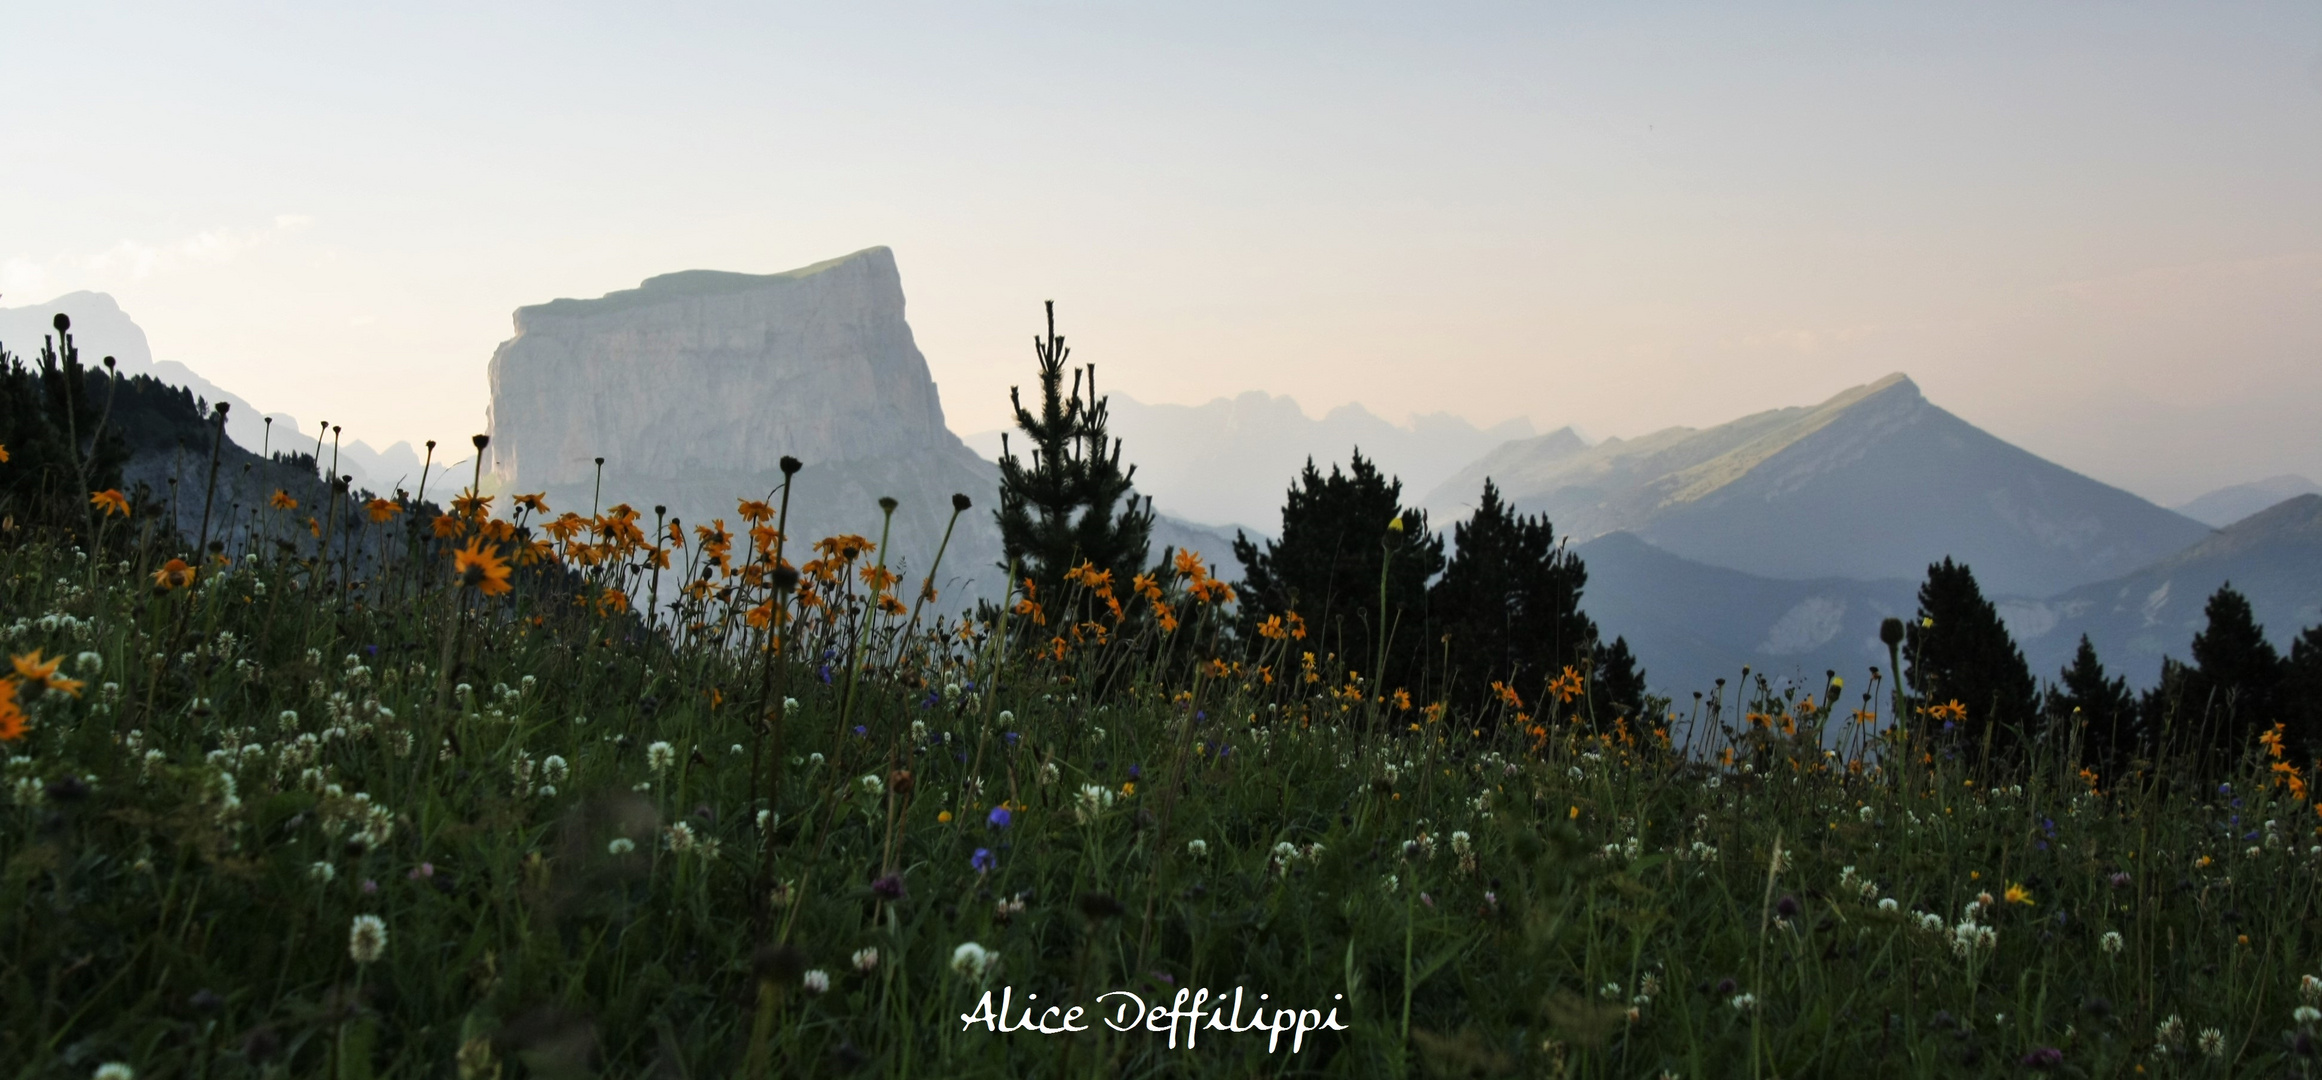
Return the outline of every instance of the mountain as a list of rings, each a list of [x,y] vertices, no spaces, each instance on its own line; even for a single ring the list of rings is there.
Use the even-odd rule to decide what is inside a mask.
[[[206,404],[228,402],[228,438],[252,453],[285,451],[315,452],[317,430],[284,413],[264,413],[242,397],[215,384],[180,362],[154,359],[147,336],[108,293],[80,291],[40,304],[0,309],[0,343],[29,362],[39,354],[44,337],[53,336],[53,316],[66,313],[84,360],[94,369],[101,357],[112,356],[123,379],[147,374],[169,385],[185,388]],[[416,492],[423,459],[418,449],[400,440],[382,451],[342,435],[338,461],[340,474],[354,476],[354,486],[387,493],[399,486]],[[467,456],[467,445],[459,444],[457,454],[439,455],[429,492],[467,483],[462,470],[450,468],[451,459]],[[332,461],[328,440],[321,442],[324,464]]]
[[[2322,495],[2304,493],[2230,525],[2175,554],[2119,578],[2083,586],[2043,600],[2009,600],[1998,606],[2038,676],[2052,679],[2071,658],[2080,636],[2087,633],[2109,671],[2141,687],[2156,682],[2162,656],[2189,657],[2191,639],[2205,624],[2204,607],[2208,598],[2227,581],[2249,598],[2255,615],[2277,646],[2285,648],[2293,635],[2322,621]]]
[[[1609,439],[1592,447],[1558,433],[1499,446],[1430,492],[1424,503],[1447,523],[1489,476],[1520,511],[1547,514],[1558,529],[1580,541],[1622,530],[1692,561],[1778,579],[1920,579],[1929,564],[1948,555],[1971,565],[1987,594],[2048,595],[2127,572],[2197,542],[2208,531],[2203,524],[2041,459],[1982,431],[1927,401],[1909,379],[1899,374],[1844,392],[1817,406],[1770,410],[1705,430],[1674,428],[1629,440]]]
[[[1606,638],[1625,637],[1645,668],[1650,690],[1670,696],[1682,713],[1694,691],[1709,692],[1718,678],[1738,683],[1744,664],[1779,687],[1785,680],[1818,690],[1833,670],[1858,689],[1867,686],[1868,668],[1889,666],[1877,629],[1883,617],[1908,616],[1916,609],[1916,582],[1898,579],[1860,581],[1838,578],[1807,580],[1770,579],[1692,561],[1664,551],[1627,532],[1613,532],[1573,547],[1589,573],[1581,604]]]
[[[805,465],[792,486],[790,533],[800,544],[839,532],[879,537],[881,496],[897,498],[888,561],[914,576],[930,565],[951,515],[953,493],[968,494],[975,506],[960,517],[939,576],[946,607],[999,595],[1001,544],[995,520],[999,470],[947,430],[936,384],[908,326],[898,266],[888,248],[876,247],[796,270],[762,275],[697,270],[652,277],[638,287],[587,300],[561,299],[515,311],[514,334],[492,356],[489,467],[509,490],[545,490],[558,511],[627,503],[650,516],[657,505],[692,526],[720,518],[735,528],[737,498],[765,498],[781,483],[780,458],[793,455]],[[1213,560],[1227,555],[1227,537],[1166,519],[1154,530],[1154,557],[1165,544],[1194,545]]]
[[[1111,396],[1110,430],[1123,439],[1124,459],[1137,463],[1136,486],[1184,518],[1271,535],[1277,530],[1286,492],[1310,456],[1326,472],[1330,463],[1344,464],[1355,448],[1404,482],[1407,497],[1415,498],[1494,446],[1533,434],[1530,421],[1518,418],[1485,429],[1447,413],[1414,416],[1397,426],[1356,404],[1342,405],[1318,419],[1309,417],[1293,398],[1252,391],[1198,405],[1147,404],[1116,394]],[[966,436],[968,444],[988,459],[998,459],[1001,431],[988,431]]]
[[[2178,512],[2216,527],[2223,527],[2298,495],[2322,493],[2322,486],[2303,476],[2284,474],[2253,482],[2235,485],[2210,492],[2176,507]]]

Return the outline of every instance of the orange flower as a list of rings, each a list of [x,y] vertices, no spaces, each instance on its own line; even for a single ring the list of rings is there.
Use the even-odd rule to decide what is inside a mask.
[[[1936,720],[1963,721],[1967,713],[1965,706],[1954,698],[1949,702],[1931,707],[1927,713]]]
[[[515,504],[518,508],[536,513],[547,513],[550,509],[545,502],[545,491],[537,493],[524,495],[518,495],[515,499]]]
[[[372,523],[384,523],[392,517],[401,513],[403,509],[400,504],[383,498],[374,498],[365,505]]]
[[[754,524],[762,522],[772,517],[774,513],[773,508],[763,501],[753,500],[740,500],[737,509],[738,516]]]
[[[463,531],[463,525],[458,518],[448,514],[439,516],[432,522],[432,530],[435,537],[440,538],[455,538]]]
[[[78,697],[83,684],[79,681],[63,677],[56,674],[61,664],[62,656],[44,660],[41,651],[36,649],[30,653],[12,657],[13,668],[24,679],[26,684],[36,688],[54,690]]]
[[[2284,724],[2278,721],[2272,728],[2262,733],[2259,737],[2260,741],[2265,747],[2270,757],[2280,759],[2283,755],[2283,736]]]
[[[455,575],[462,585],[473,587],[486,596],[497,596],[511,591],[509,566],[494,549],[484,547],[480,540],[471,539],[465,547],[453,553]]]
[[[471,492],[456,497],[454,501],[454,511],[459,517],[472,519],[480,518],[488,514],[493,497]]]
[[[1175,554],[1174,562],[1175,568],[1179,574],[1200,580],[1207,577],[1206,568],[1199,554],[1189,550],[1181,550]]]
[[[2035,902],[2029,890],[2021,884],[2010,884],[2004,891],[2003,897],[2007,903],[2034,906]]]
[[[907,607],[896,597],[892,594],[882,593],[879,598],[878,606],[881,611],[891,616],[901,616],[907,613]]]
[[[0,445],[0,463],[5,463],[9,461],[10,457],[4,445]]]
[[[883,592],[893,587],[899,580],[899,574],[876,564],[861,568],[859,575],[866,584],[874,590]]]
[[[1523,703],[1517,691],[1503,682],[1495,681],[1491,685],[1491,689],[1500,699],[1503,703],[1510,707],[1521,708]]]
[[[122,492],[116,488],[92,493],[90,503],[102,511],[108,516],[129,516],[130,506]]]
[[[196,575],[196,569],[190,566],[181,559],[173,558],[153,574],[153,579],[157,587],[167,590],[187,587],[191,585]]]
[[[17,682],[12,678],[0,678],[0,742],[11,742],[23,737],[27,727],[27,718],[17,700]]]
[[[278,488],[268,499],[269,506],[274,509],[281,510],[295,510],[299,505],[298,500],[288,494],[286,490]]]
[[[1548,690],[1557,695],[1560,701],[1567,703],[1582,694],[1584,689],[1580,674],[1571,665],[1563,666],[1561,675],[1549,684]]]
[[[597,606],[600,613],[609,616],[627,612],[630,606],[628,597],[623,591],[615,588],[608,588],[598,597]]]
[[[1288,636],[1281,616],[1275,615],[1269,617],[1261,623],[1257,629],[1261,637],[1271,640],[1280,640]]]

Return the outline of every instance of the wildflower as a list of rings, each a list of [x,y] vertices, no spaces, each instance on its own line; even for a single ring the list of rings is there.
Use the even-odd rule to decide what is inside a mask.
[[[153,579],[157,587],[164,590],[173,590],[190,586],[196,575],[196,570],[181,559],[172,558],[153,574]]]
[[[2322,1004],[2322,978],[2309,974],[2301,977],[2300,990],[2301,997],[2309,1004]]]
[[[1187,841],[1187,851],[1190,856],[1197,859],[1206,858],[1209,852],[1209,848],[1205,840],[1198,838]]]
[[[1899,905],[1894,898],[1890,897],[1880,899],[1877,904],[1878,910],[1884,913],[1896,913],[1899,909]]]
[[[2126,946],[2120,933],[2116,931],[2107,931],[2099,938],[2099,949],[2107,955],[2117,955]]]
[[[387,927],[380,917],[370,914],[354,916],[349,933],[349,954],[357,964],[366,965],[376,962],[383,953],[388,941]]]
[[[288,494],[286,490],[278,488],[268,499],[268,503],[271,508],[279,510],[295,510],[299,505],[298,500]]]
[[[996,858],[990,848],[977,847],[973,852],[970,860],[971,868],[980,875],[987,874],[996,867]]]
[[[403,510],[401,504],[382,498],[372,498],[365,505],[370,522],[381,525]]]
[[[107,517],[116,516],[129,516],[130,508],[127,498],[117,488],[91,493],[90,504],[102,511]]]
[[[132,1067],[126,1063],[116,1061],[102,1064],[93,1072],[93,1080],[134,1080],[135,1073]]]
[[[509,582],[510,568],[494,549],[485,547],[480,539],[471,539],[465,547],[453,553],[455,575],[462,585],[476,589],[484,596],[496,596],[512,591],[512,586]]]
[[[315,861],[308,867],[307,876],[310,880],[319,883],[328,883],[334,880],[337,872],[334,865],[326,861]]]
[[[608,855],[619,857],[632,853],[635,849],[635,842],[627,837],[616,837],[609,842],[607,846]]]
[[[867,947],[853,952],[851,960],[854,967],[858,972],[869,973],[877,968],[879,961],[879,950],[875,947]]]
[[[666,843],[672,852],[681,854],[693,851],[697,845],[697,838],[689,823],[682,821],[671,823],[665,830]]]
[[[1454,831],[1451,836],[1450,841],[1454,853],[1463,857],[1471,853],[1472,845],[1470,834],[1464,831]]]
[[[2212,1058],[2222,1057],[2224,1052],[2224,1041],[2223,1034],[2218,1028],[2203,1028],[2198,1037],[2198,1043],[2203,1054]]]
[[[936,821],[940,824],[947,824],[953,820],[954,815],[948,810],[943,810],[938,813]]]
[[[2178,1015],[2172,1014],[2156,1025],[2155,1040],[2165,1046],[2174,1047],[2181,1043],[2183,1036],[2183,1021]]]
[[[675,756],[673,747],[667,741],[655,741],[647,747],[647,763],[650,770],[658,774],[665,771],[674,764]]]
[[[2009,884],[2004,891],[2004,898],[2007,903],[2028,906],[2035,906],[2035,902],[2028,889],[2020,884]]]
[[[0,678],[0,742],[11,742],[21,738],[27,729],[27,718],[17,700],[17,681],[13,678]]]
[[[1083,784],[1076,799],[1075,813],[1077,820],[1086,825],[1114,804],[1115,796],[1111,789],[1096,784]]]
[[[1012,821],[1012,813],[1006,805],[1002,804],[994,807],[987,816],[987,823],[990,828],[1003,830],[1009,827]]]
[[[863,793],[873,797],[883,796],[886,786],[884,779],[875,773],[868,773],[859,778],[858,783]]]
[[[30,653],[11,657],[14,669],[27,688],[36,688],[58,692],[77,697],[83,685],[80,681],[57,676],[63,657],[44,658],[41,651],[36,649]]]
[[[980,944],[970,941],[955,947],[950,963],[952,970],[967,978],[981,981],[993,962],[993,954]]]
[[[1745,992],[1733,996],[1729,1001],[1730,1007],[1737,1012],[1746,1012],[1756,1007],[1759,1001],[1753,994]]]
[[[2302,1005],[2294,1009],[2292,1014],[2294,1021],[2301,1025],[2311,1025],[2322,1020],[2322,1011],[2310,1005]]]
[[[1944,925],[1941,916],[1932,913],[1918,912],[1918,918],[1922,930],[1929,932],[1940,931]]]
[[[876,879],[871,884],[872,892],[882,900],[891,902],[901,900],[906,894],[905,883],[900,874],[889,873]]]
[[[807,993],[817,995],[827,992],[830,982],[828,973],[821,969],[814,969],[805,972],[802,977],[802,985]]]

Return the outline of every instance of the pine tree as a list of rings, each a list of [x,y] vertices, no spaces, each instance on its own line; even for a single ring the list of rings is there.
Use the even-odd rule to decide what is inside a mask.
[[[1045,338],[1035,337],[1041,396],[1038,417],[1023,407],[1018,388],[1010,388],[1016,423],[1032,446],[1029,467],[1003,445],[999,507],[994,513],[1001,531],[1005,559],[1016,563],[1019,581],[1030,580],[1034,603],[1048,603],[1061,594],[1064,574],[1084,562],[1111,574],[1123,586],[1146,568],[1153,513],[1148,499],[1142,503],[1132,492],[1134,468],[1121,469],[1121,443],[1107,434],[1108,401],[1096,393],[1094,365],[1074,369],[1069,394],[1062,385],[1069,349],[1054,329],[1053,301],[1047,303],[1048,330]]]
[[[2046,711],[2052,731],[2058,732],[2060,740],[2069,738],[2074,727],[2080,732],[2081,757],[2106,778],[2117,774],[2133,755],[2136,748],[2137,697],[2128,687],[2125,677],[2109,678],[2088,636],[2083,634],[2072,663],[2060,672],[2060,684],[2046,690]]]
[[[2276,698],[2277,712],[2288,729],[2288,742],[2297,749],[2302,760],[2322,755],[2322,624],[2309,628],[2293,641]]]
[[[1400,505],[1401,482],[1381,474],[1357,449],[1346,472],[1334,465],[1325,478],[1310,459],[1286,497],[1279,540],[1259,544],[1238,532],[1232,548],[1245,573],[1240,593],[1243,618],[1253,624],[1268,617],[1297,613],[1319,639],[1312,651],[1336,653],[1345,666],[1365,673],[1378,694],[1400,689],[1419,690],[1433,641],[1428,631],[1427,582],[1444,568],[1443,539],[1428,532],[1424,511]],[[1384,672],[1365,671],[1377,664],[1383,630],[1387,646]],[[1380,609],[1382,570],[1385,574],[1385,615]],[[1399,519],[1400,532],[1388,527]]]
[[[1475,514],[1453,527],[1452,553],[1442,577],[1429,589],[1429,612],[1437,630],[1448,643],[1445,697],[1462,704],[1482,701],[1492,682],[1505,682],[1531,704],[1546,695],[1545,686],[1568,666],[1578,671],[1592,670],[1598,631],[1578,604],[1588,576],[1583,562],[1558,543],[1545,516],[1520,516],[1502,501],[1495,485],[1487,478]]]
[[[1984,598],[1968,567],[1948,558],[1930,566],[1927,580],[1919,590],[1919,620],[1908,627],[1905,645],[1906,678],[1927,714],[1919,719],[1926,730],[1968,754],[1981,755],[1987,746],[1993,759],[2017,758],[2041,703],[2028,665],[2000,619],[1994,605]]]
[[[2205,754],[2211,766],[2230,761],[2253,745],[2257,733],[2275,721],[2275,697],[2285,677],[2285,663],[2256,622],[2248,600],[2227,582],[2205,604],[2206,625],[2192,640],[2190,665],[2165,658],[2161,681],[2144,699],[2145,722],[2150,730],[2171,732],[2176,742]]]

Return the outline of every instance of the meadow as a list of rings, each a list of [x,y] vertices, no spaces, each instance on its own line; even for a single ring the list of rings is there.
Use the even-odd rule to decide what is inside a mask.
[[[1899,698],[1865,671],[1801,693],[1738,671],[1733,682],[1653,718],[1607,718],[1575,671],[1465,707],[1369,683],[1299,618],[1237,627],[1232,589],[1194,552],[1125,583],[1090,567],[1063,592],[963,614],[884,563],[873,506],[860,536],[786,539],[780,497],[738,501],[731,523],[675,530],[626,505],[579,513],[468,490],[444,513],[411,498],[304,507],[287,492],[213,552],[147,526],[153,507],[98,496],[81,531],[11,524],[0,536],[0,645],[13,661],[0,707],[6,801],[0,823],[0,1073],[21,1077],[1502,1076],[2310,1076],[2322,999],[2318,811],[2274,732],[2220,775],[2161,756],[2100,776],[2066,742],[2000,771],[1892,722]],[[369,524],[353,560],[307,518],[351,510]]]

